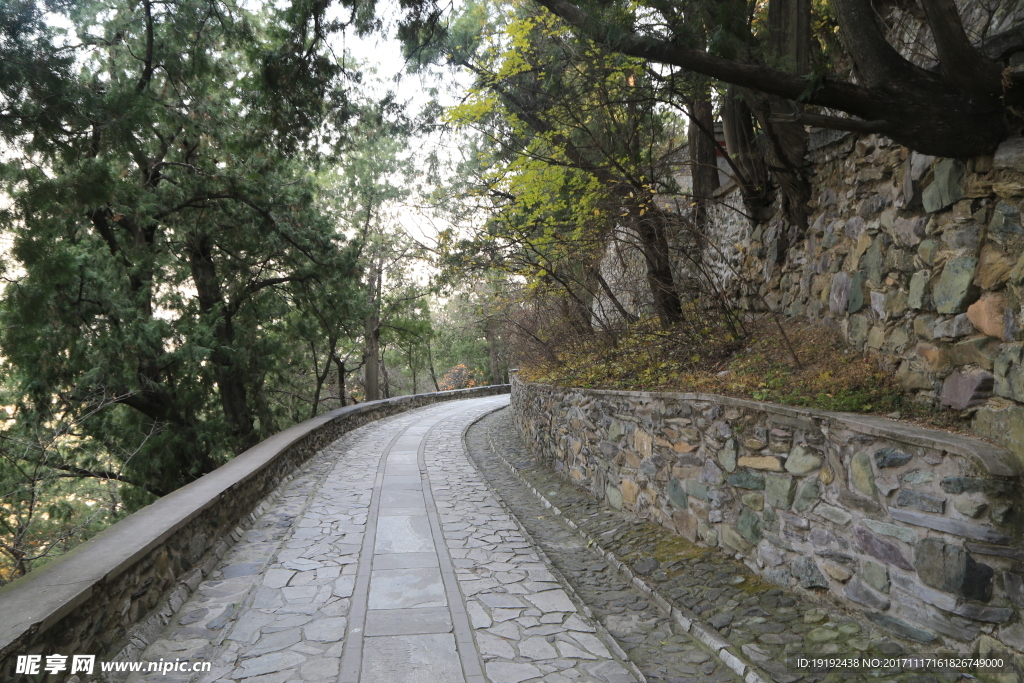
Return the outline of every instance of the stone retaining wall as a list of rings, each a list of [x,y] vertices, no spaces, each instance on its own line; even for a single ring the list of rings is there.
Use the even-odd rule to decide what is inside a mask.
[[[19,680],[14,671],[17,654],[96,654],[101,659],[134,660],[156,636],[243,531],[244,526],[260,515],[266,499],[312,455],[356,427],[387,416],[441,401],[508,393],[506,385],[394,398],[342,408],[294,426],[246,451],[222,467],[133,514],[52,563],[0,589],[0,680]]]
[[[1003,444],[1024,460],[1024,221],[1024,138],[1009,138],[993,155],[966,160],[936,158],[913,152],[880,135],[862,135],[813,130],[806,159],[813,193],[808,226],[790,225],[779,210],[774,219],[760,225],[743,216],[738,188],[723,188],[713,211],[706,260],[736,306],[762,312],[766,306],[787,316],[803,316],[834,327],[858,350],[878,356],[907,391],[923,401],[974,413],[975,432]]]
[[[914,646],[913,652],[982,652],[1024,650],[1024,544],[1021,539],[1024,511],[1017,501],[1021,493],[1020,464],[1007,450],[981,441],[868,416],[809,410],[705,394],[581,390],[527,383],[513,379],[513,415],[529,447],[594,496],[656,522],[702,545],[723,547],[771,582],[833,597]]]

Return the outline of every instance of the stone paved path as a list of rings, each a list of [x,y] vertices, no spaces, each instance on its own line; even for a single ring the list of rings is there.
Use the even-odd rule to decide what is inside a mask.
[[[310,462],[239,539],[218,568],[177,611],[177,617],[141,657],[147,661],[184,659],[213,662],[213,671],[190,678],[180,674],[138,676],[132,680],[277,682],[294,681],[357,683],[496,683],[586,681],[616,683],[639,680],[616,654],[618,646],[561,585],[546,562],[466,457],[461,436],[471,421],[507,403],[507,395],[440,404],[379,421],[348,434]]]
[[[590,549],[600,548],[616,558],[676,609],[701,622],[703,630],[757,670],[761,680],[777,683],[826,683],[875,681],[881,683],[952,683],[967,679],[952,671],[925,671],[882,666],[861,670],[797,668],[794,663],[799,656],[861,656],[887,661],[896,656],[935,656],[924,650],[909,650],[859,615],[768,584],[726,553],[696,546],[658,525],[610,508],[569,483],[567,478],[538,461],[521,442],[507,409],[482,418],[466,435],[471,457],[553,562],[651,681],[687,682],[705,679],[679,673],[686,663],[685,653],[694,646],[673,623],[673,640],[662,613],[636,609],[647,604],[640,593],[608,593],[616,578],[598,562],[547,546],[550,539],[559,542],[558,528],[571,520],[578,546],[589,545],[581,536],[595,540]],[[544,506],[530,486],[562,513],[557,517]],[[520,476],[511,475],[508,464],[514,466]]]

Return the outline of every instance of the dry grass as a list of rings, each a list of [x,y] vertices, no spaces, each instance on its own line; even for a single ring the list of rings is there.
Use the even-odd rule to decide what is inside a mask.
[[[956,429],[963,427],[960,416],[948,411],[938,411],[907,398],[891,374],[883,371],[874,358],[865,357],[849,347],[836,331],[807,321],[785,320],[786,335],[800,360],[798,366],[774,320],[765,317],[747,324],[747,335],[742,339],[732,339],[727,333],[708,334],[707,343],[699,347],[668,334],[638,327],[610,338],[578,340],[571,351],[560,355],[557,363],[527,365],[522,371],[524,379],[561,385],[610,389],[703,392],[827,410],[878,414],[925,422],[937,426]]]

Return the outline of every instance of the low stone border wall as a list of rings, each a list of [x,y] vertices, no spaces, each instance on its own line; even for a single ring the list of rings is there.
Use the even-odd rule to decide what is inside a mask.
[[[705,394],[585,390],[526,383],[513,379],[512,412],[528,446],[593,495],[656,522],[699,544],[724,547],[772,583],[833,597],[900,638],[913,642],[918,653],[949,650],[987,653],[1024,649],[1024,545],[1022,541],[1021,464],[1007,450],[982,441],[869,416],[816,411]]]
[[[0,680],[20,680],[15,673],[16,655],[95,654],[101,659],[132,659],[164,626],[242,532],[242,527],[259,515],[262,503],[311,456],[349,431],[374,420],[436,402],[508,393],[509,385],[502,385],[387,399],[338,409],[290,428],[249,449],[215,471],[136,512],[50,564],[0,589]]]

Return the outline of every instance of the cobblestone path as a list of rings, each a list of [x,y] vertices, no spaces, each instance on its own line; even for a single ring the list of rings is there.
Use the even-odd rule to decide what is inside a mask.
[[[665,601],[663,605],[694,621],[690,633],[699,628],[724,658],[734,652],[758,679],[777,683],[820,682],[950,683],[966,679],[953,672],[919,671],[879,666],[873,669],[820,671],[793,666],[798,655],[832,656],[845,655],[889,660],[903,656],[931,656],[935,653],[908,652],[905,647],[844,610],[765,583],[740,562],[725,553],[698,547],[657,525],[613,509],[568,483],[566,478],[543,465],[522,445],[507,409],[484,417],[467,431],[467,442],[472,459],[555,565],[627,651],[649,680],[682,681],[711,680],[724,673],[719,665],[711,677],[682,673],[696,644],[682,630],[648,605],[650,598],[630,586],[619,594],[608,590],[628,585],[597,560],[598,552],[580,553],[578,549],[587,545],[614,558]],[[538,493],[561,514],[555,515],[538,497]],[[566,519],[576,527],[570,533]]]
[[[538,463],[522,446],[506,409],[507,395],[439,404],[378,421],[351,432],[319,454],[257,509],[259,516],[248,530],[236,532],[236,542],[207,581],[198,584],[163,634],[143,634],[152,643],[142,660],[211,662],[213,670],[199,674],[132,674],[134,681],[273,683],[295,681],[342,683],[413,683],[628,682],[675,683],[861,681],[946,683],[957,677],[894,670],[850,673],[792,670],[795,653],[902,653],[901,647],[847,614],[761,582],[750,570],[724,553],[699,548],[661,528],[604,506]],[[680,613],[696,620],[688,630],[679,625]],[[656,591],[637,588],[638,575]],[[561,511],[554,515],[537,493]]]
[[[237,540],[215,572],[176,611],[176,618],[142,655],[145,661],[211,661],[213,670],[202,674],[133,674],[134,680],[371,683],[494,683],[591,681],[613,683],[639,680],[619,647],[564,587],[467,458],[461,438],[471,421],[507,403],[507,395],[441,404],[381,420],[351,432],[313,459],[276,497],[264,503],[261,516]]]

